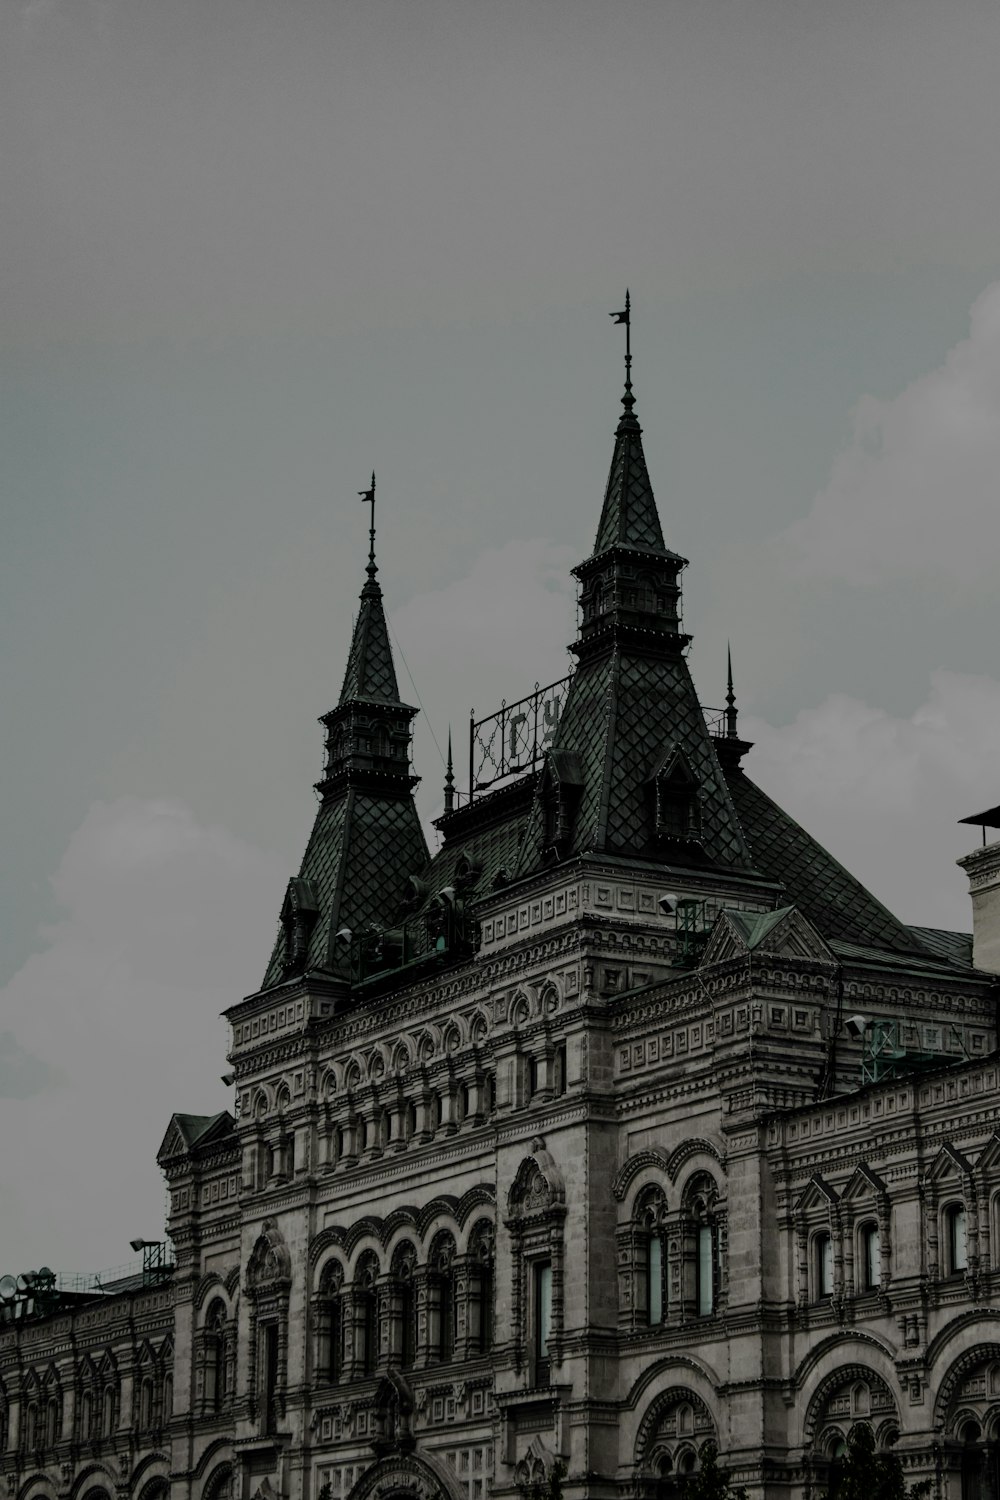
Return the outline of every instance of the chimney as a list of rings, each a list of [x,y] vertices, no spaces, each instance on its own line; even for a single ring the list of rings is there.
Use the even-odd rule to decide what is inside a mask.
[[[986,829],[1000,829],[1000,806],[959,821],[982,828],[983,846],[956,862],[968,874],[973,910],[973,962],[975,967],[991,973],[1000,973],[1000,840],[986,844]]]

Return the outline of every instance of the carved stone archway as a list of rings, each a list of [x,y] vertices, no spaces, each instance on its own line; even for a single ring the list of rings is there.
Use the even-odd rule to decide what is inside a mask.
[[[415,1452],[407,1453],[397,1451],[386,1455],[362,1474],[349,1493],[346,1500],[468,1500],[465,1491],[443,1462],[428,1454]]]

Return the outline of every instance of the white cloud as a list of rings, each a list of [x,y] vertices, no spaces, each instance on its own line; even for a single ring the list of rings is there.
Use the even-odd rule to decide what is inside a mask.
[[[218,1013],[258,983],[271,945],[284,875],[276,862],[219,827],[203,826],[183,804],[126,797],[92,807],[70,844],[51,883],[65,915],[42,932],[47,946],[27,962],[0,995],[5,1034],[0,1040],[0,1199],[3,1203],[3,1271],[30,1269],[42,1261],[64,1270],[96,1269],[128,1258],[128,1238],[162,1230],[164,1194],[155,1154],[173,1110],[211,1114],[232,1102],[221,1082],[227,1034]]]
[[[964,586],[991,579],[1000,538],[1000,421],[1000,282],[988,288],[972,307],[969,337],[954,347],[940,367],[912,383],[895,400],[864,399],[857,408],[853,440],[836,462],[829,484],[814,502],[808,515],[788,528],[779,539],[796,568],[806,575],[840,579],[856,585],[874,585],[910,577],[938,578]]]
[[[793,723],[776,729],[747,715],[740,726],[756,745],[746,764],[749,775],[906,922],[971,931],[971,909],[965,877],[953,861],[976,845],[978,830],[957,827],[957,820],[1000,801],[1000,682],[941,670],[932,675],[928,697],[910,718],[898,718],[846,695],[832,695],[816,708],[800,713]]]

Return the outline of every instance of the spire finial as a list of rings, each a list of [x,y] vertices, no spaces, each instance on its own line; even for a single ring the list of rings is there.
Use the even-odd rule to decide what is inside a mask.
[[[726,734],[727,738],[733,739],[737,738],[737,713],[735,696],[733,686],[733,679],[731,653],[731,646],[727,641],[727,659]]]
[[[615,320],[616,325],[624,324],[626,329],[625,382],[625,387],[622,404],[627,414],[631,414],[635,401],[632,394],[631,373],[631,367],[632,359],[630,345],[630,293],[627,287],[624,309],[610,314]]]
[[[448,737],[448,744],[446,770],[444,785],[444,813],[451,813],[454,809],[454,778],[451,728],[449,724]]]
[[[377,570],[375,562],[375,522],[374,517],[375,495],[375,474],[373,469],[370,489],[358,493],[364,502],[370,504],[370,540],[369,559],[367,567],[369,578],[374,579]]]

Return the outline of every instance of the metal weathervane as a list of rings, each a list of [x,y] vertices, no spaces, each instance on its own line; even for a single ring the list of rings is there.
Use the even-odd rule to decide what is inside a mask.
[[[369,489],[358,494],[362,500],[370,505],[370,543],[368,573],[374,573],[375,569],[375,492],[376,484],[374,470],[371,477],[371,485]]]
[[[625,362],[626,370],[624,404],[628,410],[635,403],[632,396],[631,373],[631,366],[632,360],[630,344],[630,295],[627,287],[624,309],[609,314],[615,321],[616,326],[623,324],[626,328],[626,349]]]

